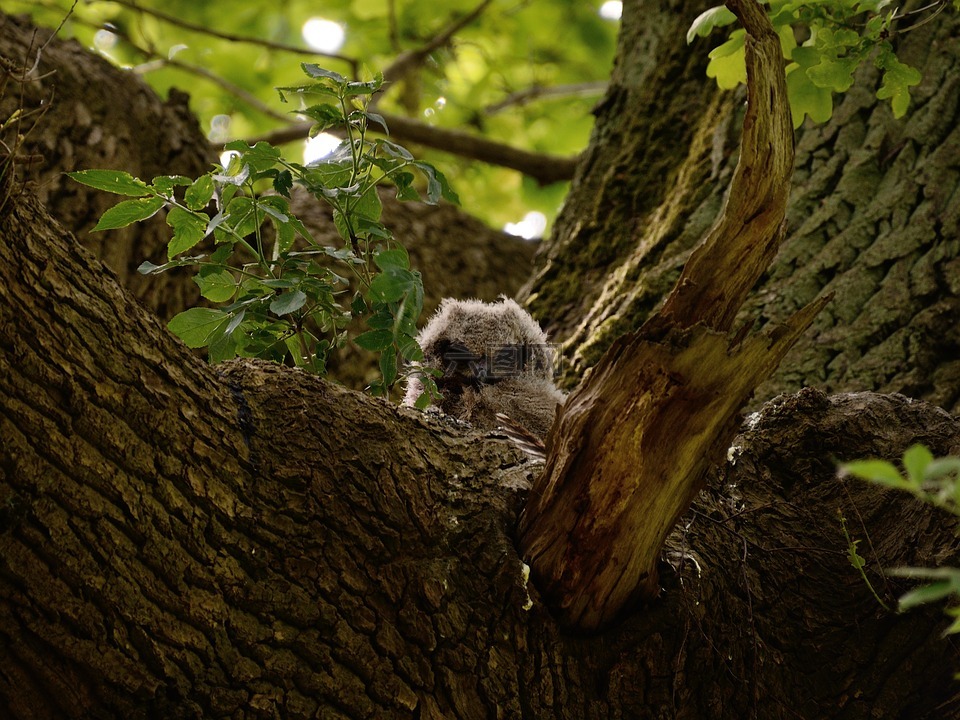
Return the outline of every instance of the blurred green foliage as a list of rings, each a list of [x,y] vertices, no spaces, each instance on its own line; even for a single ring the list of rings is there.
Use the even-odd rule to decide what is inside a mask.
[[[379,104],[380,112],[402,114],[433,125],[475,133],[526,150],[570,157],[586,147],[593,120],[590,111],[601,95],[612,64],[618,23],[599,17],[600,0],[545,0],[537,1],[492,2],[448,44],[432,52],[425,63],[403,81],[388,89]],[[316,62],[348,76],[354,71],[349,63],[317,54],[312,57],[241,42],[235,42],[180,27],[168,21],[131,8],[134,3],[80,1],[60,32],[140,73],[163,97],[172,86],[191,93],[191,107],[208,133],[216,116],[230,116],[226,136],[210,136],[218,142],[259,136],[284,124],[207,79],[164,61],[199,67],[245,90],[280,116],[291,110],[279,102],[274,87],[298,82],[301,61]],[[337,53],[356,60],[363,80],[388,67],[400,53],[419,48],[478,5],[480,0],[453,0],[439,5],[431,0],[290,0],[282,3],[253,1],[138,0],[137,5],[216,32],[307,48],[301,32],[307,19],[319,17],[339,23],[345,29],[345,42]],[[552,220],[566,192],[566,182],[543,188],[518,173],[408,144],[416,155],[440,167],[460,193],[466,209],[497,227],[520,220],[528,211],[538,210]],[[5,13],[28,13],[40,26],[55,27],[65,16],[73,0],[3,1]],[[516,92],[594,82],[598,87],[586,95],[542,95],[526,102],[491,110]],[[94,40],[104,27],[116,32],[112,46]],[[283,149],[287,157],[296,157],[300,150],[294,146]]]

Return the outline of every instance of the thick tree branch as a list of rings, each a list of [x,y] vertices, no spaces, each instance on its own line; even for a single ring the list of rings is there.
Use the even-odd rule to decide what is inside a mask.
[[[563,407],[551,433],[546,469],[534,488],[519,525],[521,550],[540,586],[566,623],[582,628],[596,628],[611,620],[636,598],[654,598],[659,590],[656,566],[665,538],[702,486],[709,464],[721,460],[737,427],[740,408],[800,336],[826,301],[822,299],[796,314],[777,332],[741,341],[726,334],[748,291],[770,262],[780,242],[793,161],[793,139],[779,41],[757,0],[730,0],[729,5],[747,30],[748,103],[739,163],[721,219],[693,253],[665,306],[637,333],[618,339]]]
[[[579,157],[566,158],[535,153],[463,132],[432,126],[397,115],[382,114],[389,128],[391,137],[404,142],[411,142],[462,157],[516,170],[532,178],[542,185],[572,179]],[[305,122],[291,125],[248,140],[251,144],[263,140],[275,145],[306,138],[312,125]]]

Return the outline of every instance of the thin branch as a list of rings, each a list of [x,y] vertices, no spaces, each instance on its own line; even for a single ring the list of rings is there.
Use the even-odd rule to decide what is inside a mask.
[[[218,31],[188,22],[178,17],[156,10],[142,6],[131,0],[106,0],[153,17],[167,23],[184,29],[231,42],[239,42],[291,53],[305,55],[314,57],[319,56],[341,61],[349,64],[354,75],[358,74],[358,60],[339,54],[321,52],[283,43]],[[88,5],[94,0],[85,0]]]
[[[138,52],[152,60],[133,67],[133,72],[143,75],[163,67],[172,67],[203,78],[213,83],[259,112],[275,120],[286,123],[290,120],[289,116],[275,111],[259,99],[243,88],[217,75],[206,68],[177,60],[163,55],[152,48],[140,46],[127,33],[116,27],[105,28],[102,24],[90,23],[80,20],[76,22],[100,29],[105,29],[122,39]]]
[[[517,91],[506,96],[503,100],[485,107],[482,112],[487,115],[494,115],[509,107],[516,106],[522,106],[540,98],[557,97],[589,97],[601,95],[609,85],[605,82],[583,82],[585,83],[568,84],[552,86],[544,86],[536,85],[524,90]]]
[[[201,66],[185,63],[172,58],[167,58],[134,45],[140,51],[155,59],[151,62],[134,66],[133,71],[138,74],[146,74],[165,66],[179,69],[185,72],[199,76],[215,84],[236,97],[257,111],[273,119],[285,123],[289,122],[289,116],[277,112],[243,88],[221,77]]]
[[[386,82],[396,82],[421,65],[428,55],[439,48],[448,44],[455,34],[479,17],[487,7],[491,4],[492,0],[484,0],[468,14],[453,22],[431,39],[420,47],[400,54],[382,73]]]
[[[542,185],[572,179],[579,157],[561,157],[536,153],[520,149],[485,138],[458,131],[432,126],[400,116],[384,114],[384,118],[390,130],[391,137],[407,142],[411,142],[462,157],[516,170],[532,178]],[[280,144],[306,138],[312,125],[309,121],[290,125],[247,141],[251,143],[263,140],[273,144]]]

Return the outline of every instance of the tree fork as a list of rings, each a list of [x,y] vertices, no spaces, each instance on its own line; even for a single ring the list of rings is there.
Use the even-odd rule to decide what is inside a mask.
[[[545,470],[535,484],[519,522],[519,547],[540,589],[566,625],[593,630],[612,620],[634,600],[654,598],[659,592],[656,565],[666,537],[702,487],[709,464],[721,460],[738,426],[739,411],[830,298],[821,298],[795,314],[775,332],[751,337],[729,336],[733,321],[751,288],[771,262],[784,235],[783,225],[794,158],[793,134],[779,40],[760,5],[754,0],[729,0],[728,5],[745,27],[748,98],[739,160],[722,215],[691,256],[664,306],[637,332],[617,340],[580,387],[571,394],[553,427]]]

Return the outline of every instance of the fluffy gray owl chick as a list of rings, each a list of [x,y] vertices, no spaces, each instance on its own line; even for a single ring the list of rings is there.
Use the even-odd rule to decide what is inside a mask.
[[[496,417],[498,413],[505,415],[541,439],[545,439],[564,396],[553,383],[554,348],[548,345],[546,336],[534,319],[514,301],[506,298],[494,303],[449,298],[442,301],[436,314],[420,332],[418,340],[424,352],[423,365],[444,372],[436,381],[443,397],[438,406],[445,413],[483,429],[492,429],[501,424]],[[423,390],[420,379],[414,375],[408,382],[404,404],[413,405]]]

